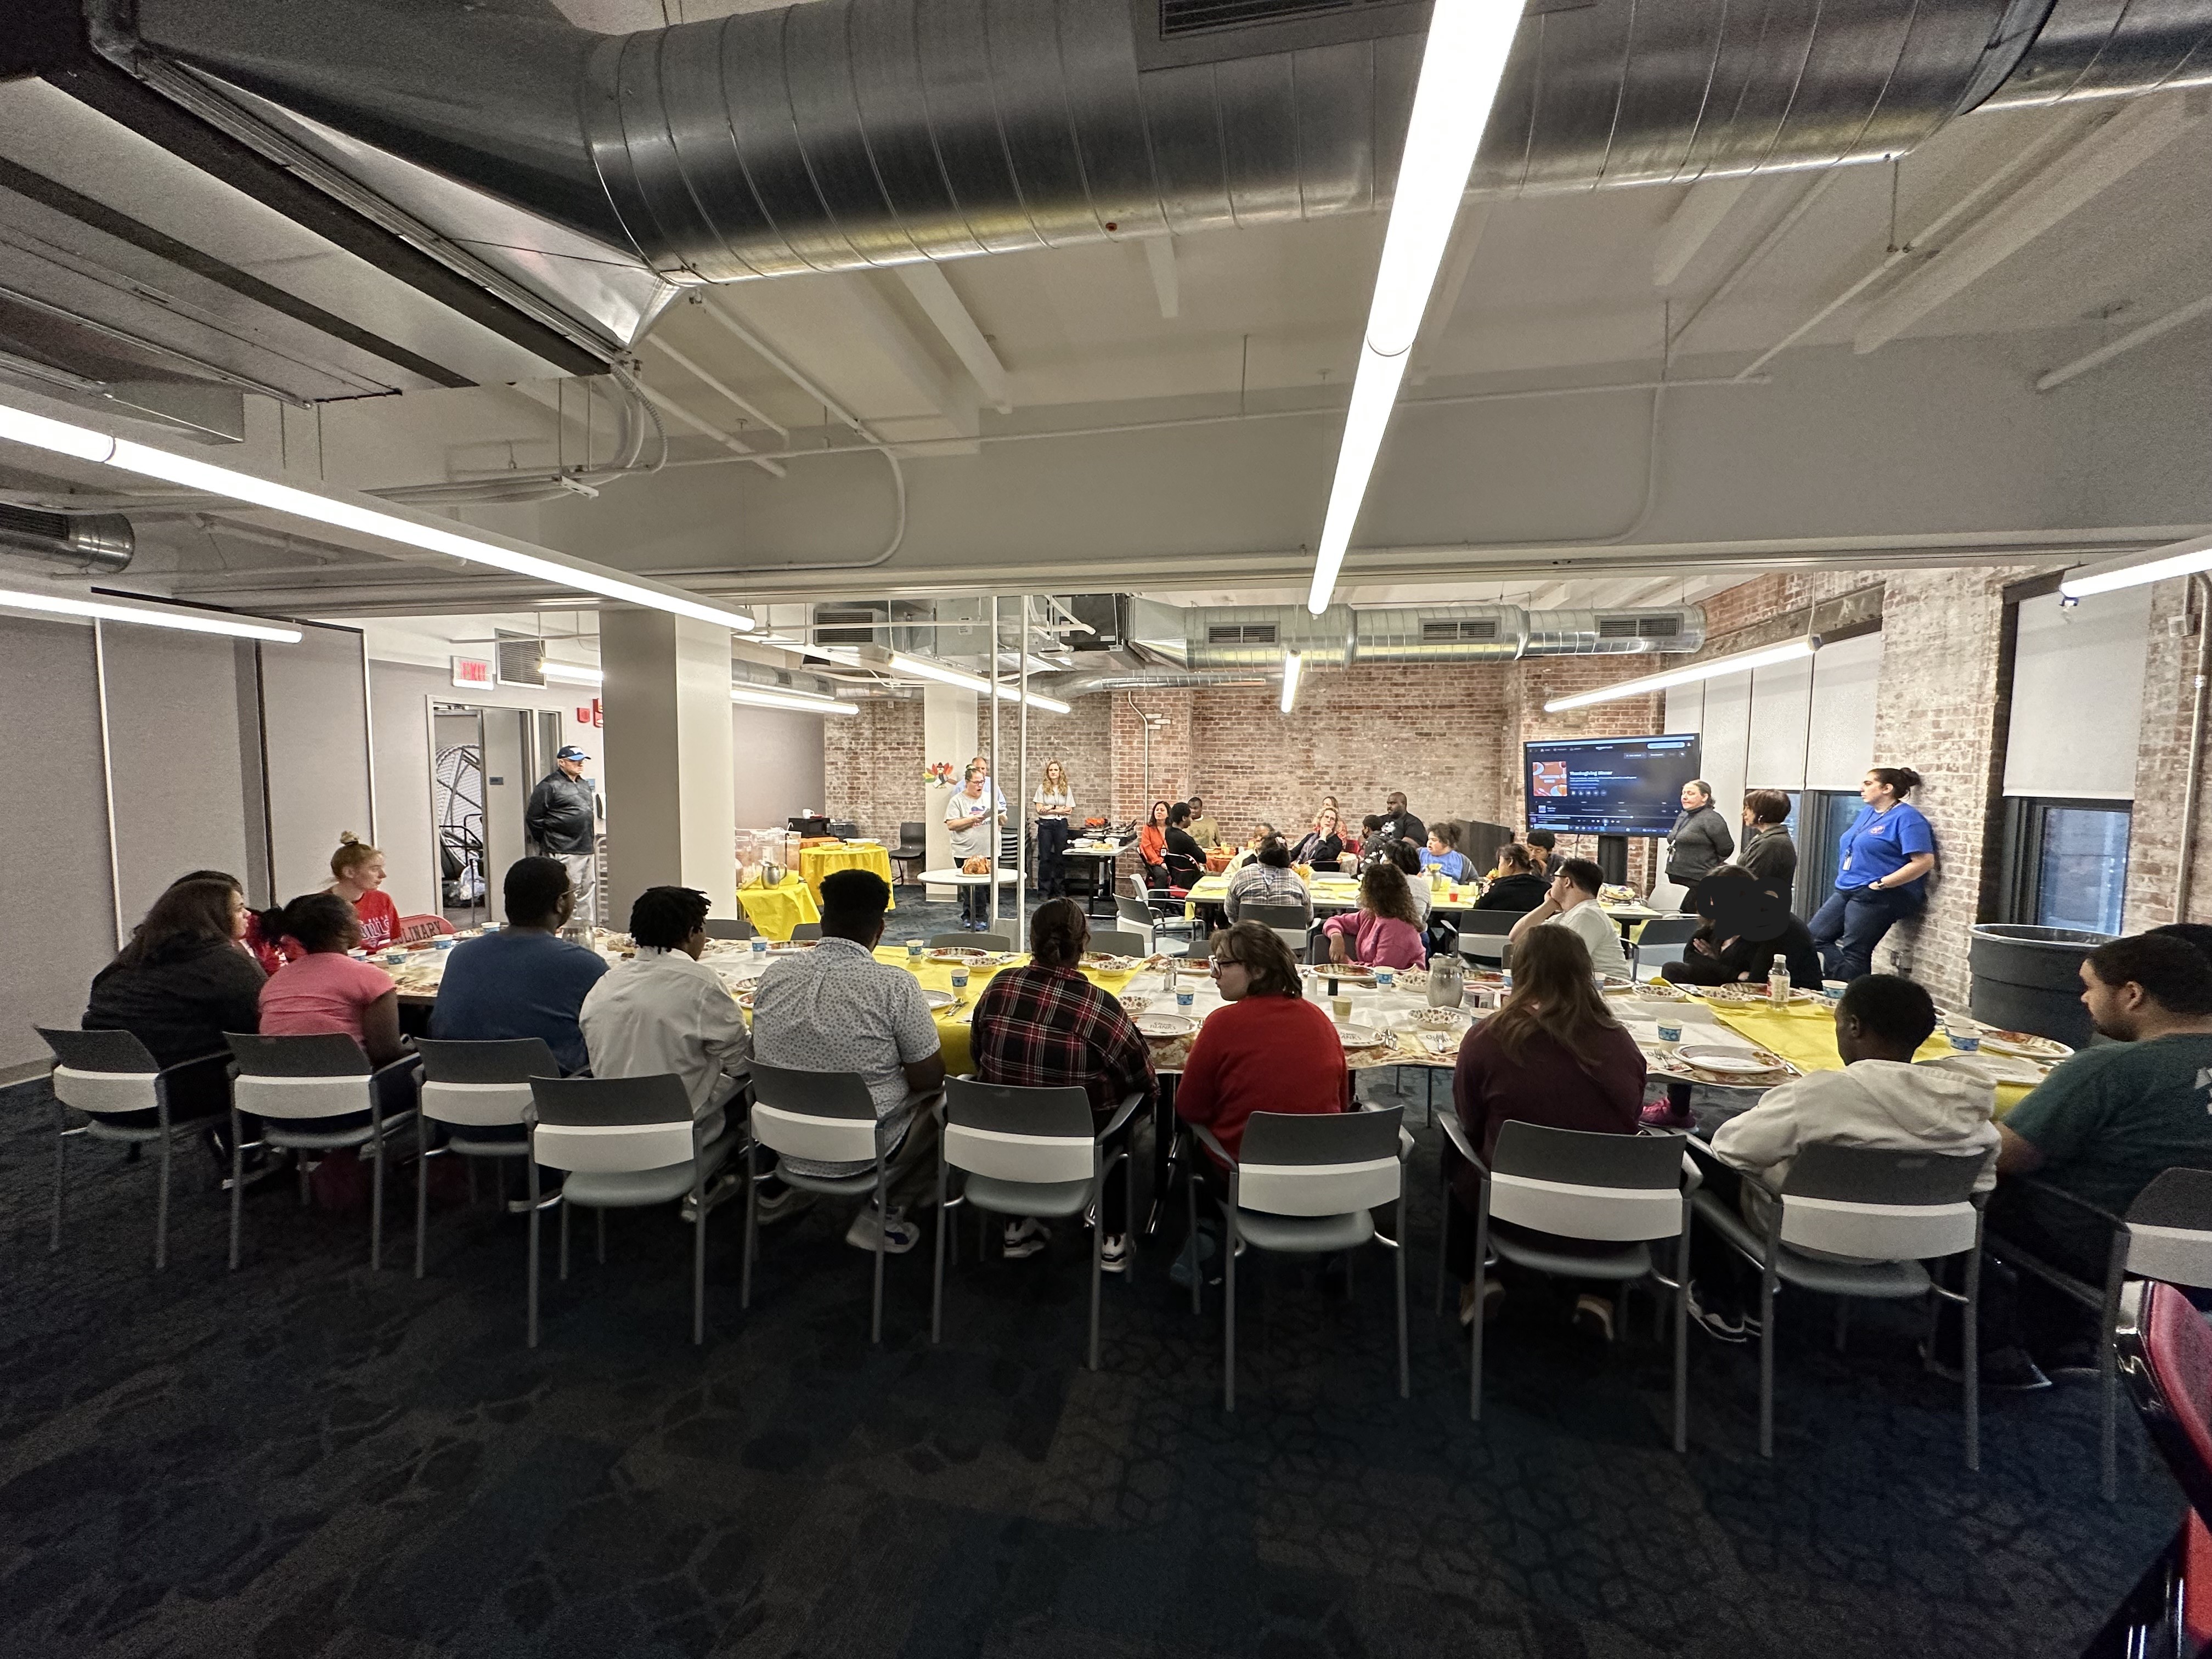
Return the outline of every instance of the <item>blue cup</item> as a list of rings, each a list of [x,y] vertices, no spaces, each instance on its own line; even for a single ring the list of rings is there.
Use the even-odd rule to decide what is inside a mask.
[[[1176,994],[1176,1005],[1179,1012],[1187,1014],[1194,1007],[1194,991],[1179,988]]]
[[[750,948],[752,954],[760,955],[767,953],[769,942],[766,938],[756,933],[750,941]]]
[[[1395,969],[1385,967],[1376,969],[1376,983],[1377,990],[1388,992],[1393,989],[1395,985]]]

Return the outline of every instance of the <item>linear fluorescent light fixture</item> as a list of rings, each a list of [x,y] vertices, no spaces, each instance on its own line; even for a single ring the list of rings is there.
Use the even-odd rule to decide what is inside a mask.
[[[1556,713],[1646,694],[1729,674],[1813,657],[1820,642],[1818,636],[1809,635],[1781,644],[1701,662],[1683,667],[1619,683],[1591,691],[1547,701],[1543,706],[1546,713]]]
[[[1302,653],[1286,652],[1285,655],[1280,705],[1280,712],[1286,716],[1293,711],[1303,661]]]
[[[221,466],[0,404],[0,439],[99,464],[338,528],[504,570],[508,573],[742,631],[757,626],[750,615],[711,603],[662,583],[631,578],[593,562],[558,561],[484,532],[465,533],[443,520],[354,492],[307,490],[231,467]]]
[[[215,612],[181,610],[174,611],[29,591],[0,589],[0,608],[99,620],[276,643],[300,643],[303,634],[296,628]]]
[[[2212,536],[2165,545],[2114,559],[2076,568],[2062,580],[2059,592],[2063,597],[2077,599],[2140,585],[2212,571]]]
[[[1308,609],[1320,616],[1329,605],[1415,338],[1443,258],[1522,12],[1522,0],[1435,0],[1390,215],[1316,560]]]
[[[821,653],[830,659],[852,665],[875,667],[894,675],[931,679],[988,696],[992,690],[989,679],[933,659],[918,658],[897,652],[890,653],[887,663],[866,663],[857,650],[848,647],[830,647]],[[1069,703],[1034,690],[1028,694],[1026,701],[1032,707],[1062,715],[1073,712]],[[996,693],[999,701],[1019,704],[1024,699],[1018,684],[1000,684]]]
[[[557,663],[547,659],[542,665],[542,675],[548,682],[598,686],[604,684],[605,676],[603,670],[586,666]]]
[[[812,696],[808,694],[745,686],[732,688],[731,697],[733,702],[764,708],[825,715],[856,715],[860,711],[856,704],[834,698]]]

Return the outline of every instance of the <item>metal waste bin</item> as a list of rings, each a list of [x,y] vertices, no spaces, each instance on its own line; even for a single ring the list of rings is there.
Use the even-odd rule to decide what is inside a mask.
[[[1971,1011],[1975,1018],[1999,1027],[2039,1034],[2078,1048],[2087,1046],[2094,1032],[2087,1011],[2081,1002],[2080,964],[2089,952],[2114,936],[2097,932],[2011,924],[1979,924],[1972,928],[1970,951],[1972,981]]]

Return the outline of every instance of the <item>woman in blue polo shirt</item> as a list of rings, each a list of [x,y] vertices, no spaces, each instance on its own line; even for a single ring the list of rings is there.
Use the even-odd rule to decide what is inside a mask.
[[[1838,871],[1832,893],[1808,925],[1828,977],[1848,981],[1869,973],[1873,951],[1894,922],[1917,914],[1924,902],[1924,878],[1936,864],[1935,840],[1926,817],[1902,798],[1921,784],[1921,775],[1911,769],[1870,769],[1859,791],[1864,805],[1838,841]]]

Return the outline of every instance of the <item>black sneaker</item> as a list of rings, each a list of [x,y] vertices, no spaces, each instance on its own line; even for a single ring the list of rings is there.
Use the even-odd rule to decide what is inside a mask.
[[[2051,1388],[2051,1380],[2021,1348],[2008,1346],[1981,1355],[1978,1364],[1978,1383],[1984,1389],[2011,1392],[2029,1392]],[[1936,1357],[1923,1344],[1922,1355],[1926,1369],[1950,1382],[1964,1382],[1963,1371],[1959,1364]]]
[[[1687,1313],[1709,1335],[1725,1342],[1741,1344],[1747,1340],[1747,1322],[1741,1315],[1718,1309],[1709,1309],[1702,1305],[1698,1285],[1693,1280],[1687,1291]]]
[[[2047,1353],[2033,1356],[2035,1363],[2051,1379],[2097,1377],[2101,1375],[2100,1350],[2096,1343],[2085,1340],[2057,1345]]]

